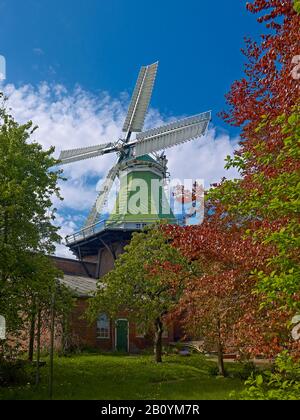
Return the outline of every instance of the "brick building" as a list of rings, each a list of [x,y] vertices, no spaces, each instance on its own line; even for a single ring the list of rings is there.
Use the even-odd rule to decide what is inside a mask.
[[[101,351],[117,351],[125,353],[137,353],[152,346],[152,339],[151,335],[139,330],[138,326],[132,323],[127,319],[126,314],[120,314],[116,320],[112,320],[104,313],[100,313],[97,321],[91,324],[84,317],[91,295],[96,291],[97,279],[104,275],[113,268],[114,258],[112,254],[104,247],[101,253],[101,259],[102,263],[98,261],[92,261],[91,257],[84,261],[53,257],[55,265],[64,272],[64,278],[60,281],[71,290],[75,299],[75,303],[70,320],[71,336],[75,345],[81,348],[92,348]],[[176,341],[180,338],[180,329],[169,326],[165,332],[163,338],[164,344]],[[122,250],[119,245],[116,251],[118,255]]]

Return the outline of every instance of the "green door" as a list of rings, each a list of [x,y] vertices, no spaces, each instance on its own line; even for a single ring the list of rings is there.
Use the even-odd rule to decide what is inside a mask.
[[[119,352],[127,353],[128,351],[128,321],[126,320],[118,320],[116,323],[116,350]]]

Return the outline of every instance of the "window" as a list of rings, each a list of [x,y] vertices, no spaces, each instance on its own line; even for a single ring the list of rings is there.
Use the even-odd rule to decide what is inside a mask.
[[[100,314],[97,320],[97,338],[102,339],[109,339],[110,337],[110,321],[107,315],[105,314]]]

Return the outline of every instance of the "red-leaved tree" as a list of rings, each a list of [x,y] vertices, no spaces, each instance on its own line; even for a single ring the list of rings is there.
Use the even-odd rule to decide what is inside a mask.
[[[240,228],[228,227],[216,214],[208,217],[202,225],[185,228],[170,226],[164,228],[176,247],[182,252],[185,257],[197,267],[194,274],[186,284],[184,293],[181,299],[175,316],[180,319],[187,335],[204,340],[206,351],[217,351],[218,357],[219,373],[224,376],[224,367],[223,356],[225,352],[234,352],[244,356],[273,356],[288,345],[292,345],[287,326],[290,315],[287,311],[283,311],[274,303],[272,310],[260,309],[261,297],[253,292],[256,280],[251,274],[255,267],[259,268],[263,266],[267,257],[272,251],[271,247],[262,246],[254,243],[250,238],[243,239]]]
[[[274,251],[260,271],[258,287],[265,296],[269,306],[276,299],[280,300],[281,304],[298,311],[300,307],[300,256],[299,249],[300,225],[299,202],[300,164],[300,77],[295,68],[300,52],[300,16],[295,10],[293,0],[256,0],[247,4],[248,11],[259,15],[258,21],[267,27],[259,42],[246,39],[246,47],[244,51],[247,61],[244,78],[234,83],[227,97],[229,109],[221,115],[228,123],[241,127],[242,143],[234,158],[228,158],[228,167],[236,166],[241,174],[241,180],[224,181],[209,195],[219,213],[227,217],[228,223],[237,223],[244,228],[244,232],[261,243],[272,244]]]

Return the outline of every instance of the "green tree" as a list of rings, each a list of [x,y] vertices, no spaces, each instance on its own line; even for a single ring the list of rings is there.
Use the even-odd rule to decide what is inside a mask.
[[[294,8],[297,13],[300,14],[300,0],[294,0]]]
[[[57,183],[61,176],[59,171],[51,170],[58,163],[52,156],[54,148],[44,151],[41,145],[31,139],[36,129],[31,122],[21,125],[7,112],[5,99],[0,92],[0,313],[6,317],[9,330],[14,331],[23,324],[24,317],[19,314],[26,312],[34,301],[36,296],[41,300],[47,289],[51,288],[59,273],[54,267],[50,268],[50,261],[44,255],[54,253],[54,242],[59,242],[60,238],[57,232],[58,228],[54,226],[55,209],[50,210],[52,206],[52,198],[55,194],[60,198]],[[32,298],[28,300],[28,293],[32,293]]]
[[[300,397],[300,363],[294,360],[287,352],[284,352],[278,356],[273,367],[272,371],[268,370],[264,370],[258,375],[253,374],[245,383],[245,390],[240,393],[236,393],[232,394],[232,397],[240,400],[290,400],[299,401]]]
[[[175,308],[183,292],[185,281],[191,273],[191,267],[177,249],[170,244],[160,228],[153,228],[140,233],[135,233],[129,245],[125,248],[125,252],[117,259],[114,270],[109,273],[99,281],[97,293],[91,301],[88,315],[91,320],[95,319],[99,313],[104,312],[114,318],[120,313],[125,312],[126,316],[146,331],[151,329],[155,331],[154,346],[155,358],[158,363],[162,362],[162,336],[166,319]]]
[[[18,283],[18,287],[11,289],[9,299],[16,293],[17,295],[14,300],[18,303],[22,327],[28,330],[28,359],[32,362],[35,348],[39,349],[40,343],[40,329],[46,330],[50,328],[50,314],[53,295],[55,295],[55,303],[54,308],[57,328],[62,335],[62,344],[64,344],[64,332],[70,312],[73,306],[73,301],[71,293],[67,288],[60,283],[59,279],[64,274],[54,266],[47,256],[38,254],[34,254],[28,262],[26,269],[22,274],[24,279]]]

